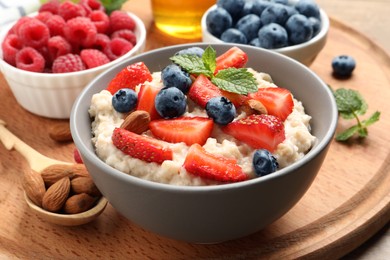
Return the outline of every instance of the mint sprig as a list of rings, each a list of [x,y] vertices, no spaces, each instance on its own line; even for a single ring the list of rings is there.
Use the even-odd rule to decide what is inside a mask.
[[[180,55],[176,55],[170,58],[173,62],[180,66],[186,71],[191,74],[199,75],[202,74],[206,76],[211,79],[211,82],[221,89],[229,92],[247,95],[249,93],[256,92],[258,88],[255,77],[245,68],[231,68],[219,70],[217,74],[213,75],[216,68],[216,51],[210,46],[205,49],[202,57],[195,55],[188,54]]]
[[[366,102],[362,96],[358,91],[350,89],[340,88],[333,92],[336,102],[338,109],[339,115],[343,118],[348,120],[352,119],[356,119],[356,124],[352,126],[340,133],[336,135],[336,141],[345,141],[352,137],[356,135],[361,138],[364,138],[368,136],[368,127],[376,122],[380,120],[380,112],[378,111],[374,112],[369,118],[365,120],[361,120],[358,116],[364,115],[367,111],[368,106]]]

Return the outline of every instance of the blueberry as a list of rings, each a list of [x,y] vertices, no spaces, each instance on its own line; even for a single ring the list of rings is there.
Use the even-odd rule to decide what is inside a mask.
[[[249,45],[259,47],[261,47],[260,41],[258,37],[253,39],[249,42]]]
[[[173,87],[175,87],[179,89],[185,94],[189,91],[192,81],[189,74],[181,69],[181,67],[175,64],[170,64],[163,69],[161,73],[161,77],[163,82],[164,87],[168,88]]]
[[[262,24],[264,25],[272,23],[276,23],[282,25],[284,25],[287,20],[289,17],[289,13],[285,5],[279,4],[273,4],[265,9],[260,16]]]
[[[174,54],[177,55],[182,55],[186,54],[191,55],[197,55],[198,57],[202,57],[203,53],[204,53],[204,49],[203,49],[199,47],[192,47],[185,49],[181,50]]]
[[[230,100],[225,97],[214,97],[209,100],[206,105],[206,111],[209,117],[213,119],[214,122],[221,125],[225,125],[233,121],[234,118],[236,114],[236,110],[235,107]]]
[[[231,16],[233,20],[234,21],[235,21],[239,18],[241,11],[243,8],[245,4],[245,0],[218,0],[216,4],[217,4],[217,6],[225,9]]]
[[[354,58],[348,55],[340,55],[335,57],[332,61],[333,74],[337,77],[349,77],[352,73],[356,66],[356,62],[355,62]]]
[[[219,38],[224,31],[232,27],[232,18],[231,16],[225,9],[221,8],[217,8],[211,11],[210,11],[206,18],[206,23],[207,29],[210,33],[218,38]]]
[[[225,42],[242,44],[246,44],[247,43],[247,39],[245,35],[240,31],[234,28],[230,28],[223,32],[220,39]]]
[[[260,149],[255,151],[253,158],[253,166],[255,170],[255,173],[258,177],[267,175],[276,171],[279,165],[276,159],[268,150],[264,149]]]
[[[286,30],[280,25],[275,23],[271,23],[264,26],[260,29],[258,35],[260,46],[267,49],[274,49],[278,48],[285,47],[288,45],[288,35]]]
[[[272,5],[270,2],[263,0],[254,0],[253,3],[252,9],[251,13],[256,14],[256,15],[261,16],[261,15],[265,9]]]
[[[240,13],[239,17],[244,17],[245,15],[252,14],[253,5],[253,1],[245,1],[245,3]]]
[[[307,17],[314,17],[320,19],[320,10],[316,2],[312,0],[300,0],[296,3],[295,7],[298,12],[306,16]]]
[[[311,39],[313,35],[313,28],[311,23],[307,17],[301,14],[295,14],[288,19],[285,25],[285,27],[287,31],[289,36],[289,40],[291,45],[299,44],[307,41]]]
[[[239,19],[235,27],[244,34],[247,40],[247,41],[251,41],[252,39],[257,37],[258,32],[262,24],[259,16],[258,16],[254,14],[249,14]]]
[[[182,91],[175,87],[171,87],[169,88],[164,88],[160,90],[155,99],[155,107],[159,115],[164,118],[174,118],[183,115],[186,109],[186,98]]]
[[[288,4],[288,0],[270,0],[271,3],[276,3],[286,5]]]
[[[313,37],[318,34],[321,29],[321,22],[318,18],[312,17],[310,17],[308,18],[311,24],[312,24],[313,30]]]
[[[137,103],[137,94],[134,90],[126,88],[123,88],[119,90],[112,96],[112,105],[116,111],[122,113],[126,113],[134,109]]]

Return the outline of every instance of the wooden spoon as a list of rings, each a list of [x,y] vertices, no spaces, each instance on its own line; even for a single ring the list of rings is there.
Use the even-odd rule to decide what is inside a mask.
[[[6,123],[0,119],[0,140],[8,151],[14,149],[17,151],[27,160],[31,169],[37,172],[40,172],[47,167],[54,164],[63,164],[70,165],[71,163],[61,161],[50,158],[43,155],[22,141],[5,127]],[[87,223],[93,220],[103,212],[107,204],[107,201],[103,196],[94,207],[87,211],[76,214],[62,214],[50,212],[36,205],[30,200],[25,193],[25,198],[28,205],[32,210],[42,218],[47,221],[55,224],[67,226],[75,226]]]

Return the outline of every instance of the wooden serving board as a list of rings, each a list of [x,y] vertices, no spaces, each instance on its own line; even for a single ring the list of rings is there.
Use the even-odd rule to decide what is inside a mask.
[[[243,258],[291,259],[300,257],[318,259],[330,259],[342,256],[359,246],[382,227],[390,220],[390,129],[390,58],[385,52],[369,39],[350,28],[332,19],[327,45],[311,67],[323,80],[334,88],[346,87],[359,90],[369,104],[367,116],[377,110],[382,112],[380,121],[369,128],[369,137],[364,140],[357,140],[344,144],[333,141],[330,150],[321,170],[309,190],[297,205],[283,217],[260,232],[238,240],[212,245],[189,244],[168,239],[143,230],[122,216],[109,205],[100,217],[92,223],[77,227],[64,227],[46,223],[30,211],[24,200],[21,184],[22,173],[29,169],[25,160],[15,151],[8,152],[0,143],[0,258],[5,257],[27,259],[97,259],[154,258],[158,259],[197,258]],[[47,119],[33,115],[18,105],[2,75],[0,75],[0,118],[8,123],[8,128],[26,142],[45,155],[62,160],[72,161],[74,143],[58,143],[49,138],[48,129],[54,124],[65,124],[65,121]],[[338,54],[349,54],[356,58],[357,66],[352,78],[345,80],[337,80],[331,76],[331,59]],[[160,33],[151,25],[149,31],[147,49],[183,42]],[[347,128],[350,122],[340,120],[338,131]],[[150,16],[141,11],[146,23],[150,25]]]

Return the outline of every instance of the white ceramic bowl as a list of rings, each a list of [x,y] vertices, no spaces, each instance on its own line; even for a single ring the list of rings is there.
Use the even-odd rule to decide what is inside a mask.
[[[92,96],[104,89],[112,78],[127,65],[143,61],[151,71],[159,71],[170,63],[169,59],[179,50],[194,46],[205,48],[210,44],[172,46],[148,52],[129,59],[103,73],[92,81],[82,92],[74,104],[70,119],[71,130],[73,139],[80,152],[84,162],[98,188],[115,209],[134,223],[148,230],[173,239],[202,243],[214,243],[239,238],[258,231],[278,219],[296,204],[310,186],[320,169],[334,134],[338,117],[336,104],[333,95],[327,85],[307,67],[292,59],[274,52],[246,45],[238,45],[250,57],[247,66],[271,75],[276,84],[288,88],[298,100],[302,101],[306,112],[313,117],[311,121],[312,132],[318,139],[312,148],[303,158],[289,166],[267,176],[237,183],[197,187],[177,186],[153,182],[125,174],[111,167],[98,158],[91,143],[91,122],[88,112]],[[232,44],[215,44],[211,46],[220,54],[231,48]]]
[[[132,50],[115,60],[101,66],[83,71],[67,73],[38,73],[21,70],[9,64],[3,60],[3,54],[0,47],[0,68],[18,103],[27,110],[37,115],[50,118],[63,119],[69,118],[73,103],[77,96],[90,81],[102,72],[111,67],[134,55],[141,53],[145,49],[146,33],[145,26],[141,19],[131,13],[127,13],[134,20],[136,24],[135,34],[137,39],[137,43]],[[3,42],[8,30],[14,25],[10,24],[7,28],[3,28],[0,33],[0,42]]]
[[[321,9],[320,12],[322,22],[322,26],[320,32],[314,37],[308,41],[304,43],[292,46],[285,47],[276,49],[272,49],[272,51],[288,56],[308,66],[312,64],[319,52],[322,50],[326,43],[330,24],[329,23],[329,18],[325,11]],[[218,6],[214,5],[207,10],[204,14],[201,21],[202,35],[202,41],[209,43],[223,43],[223,41],[212,35],[207,29],[206,22],[206,18],[209,12]]]

